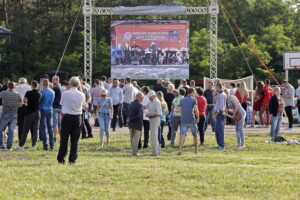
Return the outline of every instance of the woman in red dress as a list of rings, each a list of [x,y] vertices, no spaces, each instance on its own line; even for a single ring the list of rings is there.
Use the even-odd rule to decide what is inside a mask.
[[[262,100],[262,95],[264,86],[264,82],[263,81],[259,81],[258,83],[257,81],[256,91],[255,89],[254,98],[254,102],[252,116],[252,125],[249,127],[254,127],[255,123],[256,114],[260,111]]]

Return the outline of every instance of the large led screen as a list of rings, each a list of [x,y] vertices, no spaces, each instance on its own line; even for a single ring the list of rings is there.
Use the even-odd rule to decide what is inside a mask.
[[[183,20],[158,20],[152,21],[136,20],[111,21],[111,75],[115,78],[124,78],[129,77],[133,79],[155,79],[159,78],[182,79],[189,79],[189,21]]]

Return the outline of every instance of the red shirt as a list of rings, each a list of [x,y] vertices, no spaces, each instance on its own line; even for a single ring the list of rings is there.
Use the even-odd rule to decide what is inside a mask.
[[[207,109],[205,109],[207,105],[207,101],[205,97],[197,97],[196,101],[197,99],[198,108],[200,116],[205,116],[206,110]]]
[[[246,103],[248,98],[248,95],[244,96],[243,100],[241,96],[241,95],[238,89],[235,94],[235,95],[241,104],[242,103]]]
[[[274,93],[273,89],[269,86],[268,85],[266,86],[262,89],[263,98],[262,100],[262,104],[269,104],[271,98],[274,94]]]

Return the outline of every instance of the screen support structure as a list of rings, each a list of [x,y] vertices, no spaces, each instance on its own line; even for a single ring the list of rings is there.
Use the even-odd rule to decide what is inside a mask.
[[[93,47],[93,16],[118,15],[114,12],[116,8],[112,7],[95,7],[93,0],[84,0],[84,6],[83,10],[84,20],[84,76],[91,85],[92,81],[93,57]],[[210,30],[210,78],[213,79],[217,78],[218,54],[218,19],[219,9],[218,0],[210,0],[210,4],[205,7],[186,7],[184,15],[210,15],[210,20],[209,24]],[[148,13],[144,13],[141,15],[157,15],[150,12]],[[174,15],[169,13],[161,13],[158,15]],[[140,14],[133,13],[129,15],[140,15]]]

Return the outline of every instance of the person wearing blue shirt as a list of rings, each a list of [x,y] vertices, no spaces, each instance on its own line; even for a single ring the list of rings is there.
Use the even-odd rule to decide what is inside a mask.
[[[198,129],[197,125],[199,122],[199,112],[196,99],[193,97],[197,94],[194,88],[189,88],[188,91],[188,95],[180,101],[181,113],[181,122],[180,135],[179,150],[178,155],[182,155],[182,149],[184,144],[185,138],[189,129],[193,132],[192,133],[194,141],[194,145],[195,153],[198,153]]]
[[[48,130],[49,137],[50,149],[53,150],[54,146],[53,124],[52,122],[53,116],[53,104],[55,95],[54,91],[49,88],[49,81],[50,80],[46,79],[43,82],[43,88],[44,89],[39,92],[43,95],[42,96],[40,103],[40,114],[41,112],[40,127],[41,135],[43,142],[43,148],[44,150],[48,150],[48,142],[47,138],[46,129]]]

